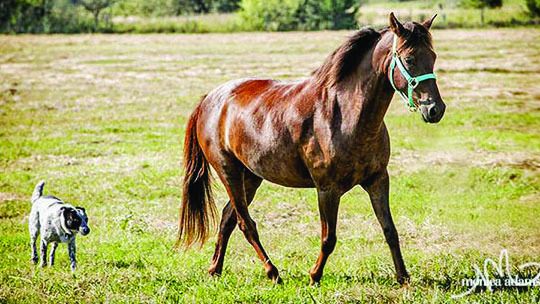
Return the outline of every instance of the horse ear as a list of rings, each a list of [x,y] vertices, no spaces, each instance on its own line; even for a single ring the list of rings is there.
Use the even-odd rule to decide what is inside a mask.
[[[425,28],[429,30],[431,26],[433,21],[437,15],[438,14],[434,14],[431,18],[427,19],[426,20],[422,22],[422,24]]]
[[[405,30],[402,24],[398,21],[393,12],[391,12],[389,16],[390,29],[397,35],[399,36],[403,35]]]

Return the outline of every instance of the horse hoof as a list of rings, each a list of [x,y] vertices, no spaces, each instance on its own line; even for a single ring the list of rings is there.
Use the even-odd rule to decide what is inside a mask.
[[[320,278],[316,278],[310,277],[310,286],[319,286],[320,284]]]
[[[309,271],[310,279],[310,285],[313,286],[319,285],[320,281],[322,277],[322,274],[317,274],[313,269]]]
[[[210,267],[208,270],[209,275],[213,277],[217,277],[221,275],[221,269],[218,269],[214,267]]]
[[[408,276],[404,276],[402,277],[398,277],[397,280],[401,287],[406,289],[410,287],[410,277]]]
[[[276,267],[271,267],[267,272],[267,276],[276,284],[280,284],[282,283],[282,279],[280,278],[279,273]]]

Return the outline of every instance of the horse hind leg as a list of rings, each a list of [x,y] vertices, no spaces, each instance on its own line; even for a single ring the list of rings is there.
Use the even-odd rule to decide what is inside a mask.
[[[266,273],[269,278],[276,283],[280,283],[281,281],[277,268],[272,264],[260,241],[255,222],[251,217],[248,211],[248,205],[246,193],[244,186],[244,180],[246,169],[239,161],[229,161],[226,165],[221,167],[220,170],[216,170],[226,189],[232,206],[236,214],[238,225],[240,229],[243,233],[246,239],[254,248],[259,258],[264,264]]]
[[[222,212],[222,218],[220,224],[219,231],[214,254],[211,263],[211,265],[208,271],[210,275],[220,275],[222,271],[225,255],[229,239],[237,224],[237,217],[230,200],[224,208]],[[244,189],[246,197],[246,202],[248,206],[251,203],[259,186],[261,185],[262,179],[246,170],[244,174]]]

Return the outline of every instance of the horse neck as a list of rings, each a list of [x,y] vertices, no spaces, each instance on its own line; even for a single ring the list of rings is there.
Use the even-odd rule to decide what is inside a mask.
[[[391,36],[385,33],[381,38],[367,54],[359,65],[356,72],[337,86],[334,103],[338,103],[342,113],[348,113],[343,116],[343,124],[356,135],[360,134],[378,134],[383,128],[384,118],[393,96],[393,91],[387,77],[388,66],[390,58]]]

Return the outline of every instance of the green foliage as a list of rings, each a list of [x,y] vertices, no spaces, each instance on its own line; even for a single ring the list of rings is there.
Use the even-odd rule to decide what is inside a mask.
[[[74,4],[72,0],[46,0],[42,1],[22,0],[8,0],[0,4],[0,32],[31,33],[51,32],[60,33],[68,33],[87,32],[92,28],[90,15],[86,14],[84,10]]]
[[[17,1],[15,0],[7,0],[3,1],[0,1],[0,29],[7,28],[9,27],[12,19],[12,16],[15,15],[16,10],[17,6]]]
[[[278,0],[269,0],[265,1],[261,0],[242,0],[240,5],[241,9],[239,13],[243,26],[257,30],[292,30],[295,26],[294,12],[299,8],[299,0],[286,0],[282,1]]]
[[[183,13],[209,13],[211,9],[212,5],[212,0],[178,0],[178,6],[179,10],[183,10]]]
[[[230,12],[234,11],[238,9],[240,0],[177,0],[176,5],[178,10],[178,14],[195,13],[200,14],[204,14],[212,12]]]
[[[70,33],[89,32],[93,30],[92,18],[79,6],[73,5],[72,0],[55,0],[53,5],[47,16],[44,31],[44,32],[57,33]]]
[[[113,14],[119,16],[150,16],[154,17],[161,16],[169,16],[178,14],[179,10],[178,5],[179,2],[176,0],[121,0],[116,3],[113,8]]]
[[[497,8],[502,7],[504,1],[500,0],[463,0],[459,2],[461,6],[467,8]]]
[[[2,31],[27,32],[33,33],[38,32],[42,32],[44,29],[44,20],[52,5],[51,1],[46,1],[18,0],[11,0],[2,3],[2,13],[0,13],[0,25],[2,25]]]
[[[28,33],[141,32],[145,33],[160,32],[180,32],[185,33],[252,31],[261,30],[274,31],[303,30],[346,29],[356,28],[358,24],[378,27],[387,25],[389,11],[400,11],[404,20],[422,20],[428,17],[428,11],[438,11],[440,16],[434,26],[438,28],[464,28],[490,26],[503,27],[532,25],[537,24],[536,16],[540,16],[540,5],[538,0],[526,0],[528,13],[524,9],[523,0],[509,0],[504,2],[504,8],[497,10],[486,9],[490,6],[495,6],[502,1],[456,0],[444,2],[444,8],[437,6],[443,2],[435,0],[424,1],[352,0],[267,0],[98,0],[0,0],[0,33]],[[106,3],[113,4],[106,8],[85,10],[81,3]],[[234,14],[221,14],[220,12],[238,11],[241,4],[241,10]],[[362,4],[361,15],[358,8]]]
[[[114,11],[116,15],[125,16],[149,16],[153,17],[162,16],[173,16],[193,14],[204,14],[212,12],[232,12],[238,9],[240,0],[120,0],[115,6]]]
[[[115,0],[72,0],[76,4],[80,4],[85,9],[93,15],[94,23],[93,31],[97,31],[100,27],[100,16],[101,12],[108,8],[115,3]],[[105,28],[110,28],[111,24],[109,14],[105,19]]]
[[[532,17],[540,17],[540,0],[526,0],[526,5],[528,9],[529,13]]]
[[[239,0],[105,0],[1,0],[0,5],[0,32],[31,33],[71,33],[95,31],[103,31],[108,32],[113,31],[112,22],[112,16],[138,16],[155,17],[184,15],[196,13],[219,12],[229,12],[238,9]],[[176,29],[181,28],[182,33],[198,26],[182,24],[172,26]],[[150,32],[167,29],[157,29],[146,28]]]
[[[240,0],[214,0],[213,3],[213,7],[215,11],[220,12],[232,12],[238,10],[240,6]]]
[[[322,1],[310,0],[288,0],[284,1],[272,0],[268,1],[260,0],[243,0],[241,3],[240,17],[243,24],[250,28],[258,30],[309,30],[354,28],[356,24],[357,1],[347,0],[326,0]]]
[[[346,0],[326,0],[322,1],[312,0],[304,0],[294,16],[298,19],[298,29],[305,30],[336,29],[349,29],[357,27],[356,14],[358,10],[358,1]]]
[[[174,17],[142,18],[139,20],[133,21],[129,18],[125,20],[116,20],[114,27],[114,33],[206,33],[213,32],[211,33],[234,32],[244,30],[250,30],[245,28],[240,28],[233,16],[227,15],[209,14],[194,17],[186,16]]]

